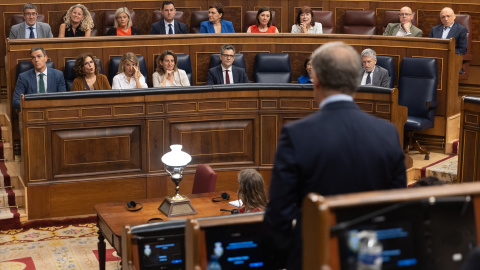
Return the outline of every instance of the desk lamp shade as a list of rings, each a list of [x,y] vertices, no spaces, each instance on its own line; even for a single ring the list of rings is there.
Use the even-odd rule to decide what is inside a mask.
[[[183,177],[183,171],[186,165],[190,162],[192,158],[188,153],[181,151],[183,145],[175,144],[170,146],[171,151],[163,155],[161,159],[163,163],[167,166],[166,170],[170,175],[172,180],[176,186],[176,192],[174,196],[170,197],[166,197],[158,209],[168,216],[177,216],[186,215],[197,214],[197,213],[191,204],[189,199],[185,195],[180,195],[179,190],[179,184]]]

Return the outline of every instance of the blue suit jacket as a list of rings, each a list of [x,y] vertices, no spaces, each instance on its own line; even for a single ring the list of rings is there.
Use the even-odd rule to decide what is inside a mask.
[[[202,21],[200,27],[200,33],[215,33],[215,30],[213,24],[209,21]],[[232,22],[224,20],[221,20],[221,33],[235,33]]]
[[[401,147],[397,130],[393,124],[363,112],[354,102],[340,101],[327,104],[320,110],[300,120],[284,125],[281,132],[276,153],[270,184],[269,200],[264,218],[267,234],[271,234],[267,242],[272,244],[271,250],[277,253],[277,258],[288,258],[287,269],[301,269],[302,250],[301,233],[301,208],[304,197],[311,192],[316,192],[323,196],[375,190],[380,190],[406,187],[406,170],[403,151]],[[291,228],[293,219],[297,220],[295,228]]]
[[[206,85],[210,85],[219,84],[224,84],[223,73],[221,64],[209,69]],[[233,75],[234,83],[248,83],[250,82],[247,76],[246,71],[242,68],[237,67],[232,65],[232,71]]]
[[[150,32],[150,34],[167,34],[165,30],[165,22],[163,19],[159,21],[153,24],[152,24]],[[187,28],[185,24],[178,21],[174,20],[174,26],[173,24],[175,34],[187,34]]]
[[[455,38],[455,53],[458,54],[462,54],[460,55],[466,54],[467,50],[467,29],[463,26],[460,24],[455,22],[449,32],[446,39]],[[444,28],[443,24],[441,24],[431,28],[429,35],[429,37],[436,38],[442,38],[443,28]]]
[[[18,109],[20,108],[20,95],[23,94],[25,95],[38,93],[37,89],[37,85],[35,71],[33,68],[20,74],[17,80],[13,97],[13,108]],[[55,92],[65,92],[66,90],[65,82],[63,74],[61,71],[55,69],[47,68],[47,87],[46,92],[50,93]]]

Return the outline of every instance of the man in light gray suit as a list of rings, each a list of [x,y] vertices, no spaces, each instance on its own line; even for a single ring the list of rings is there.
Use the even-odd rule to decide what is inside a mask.
[[[11,26],[9,38],[12,39],[38,38],[53,38],[53,35],[51,31],[51,27],[47,23],[37,22],[37,18],[38,14],[37,8],[34,4],[28,3],[24,5],[23,11],[25,22],[24,22]]]
[[[363,50],[361,54],[362,64],[363,68],[361,72],[361,78],[360,85],[369,85],[385,87],[390,87],[390,81],[389,72],[385,69],[381,67],[376,65],[377,59],[375,50],[368,48]]]
[[[422,37],[423,31],[416,27],[412,23],[413,17],[413,13],[410,7],[405,6],[400,9],[399,14],[399,23],[389,23],[383,35],[390,36],[397,36],[418,37]]]

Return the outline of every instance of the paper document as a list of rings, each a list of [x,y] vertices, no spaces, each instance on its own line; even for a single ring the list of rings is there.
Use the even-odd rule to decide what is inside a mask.
[[[231,201],[228,203],[236,207],[238,207],[242,206],[242,202],[239,198],[239,200]]]

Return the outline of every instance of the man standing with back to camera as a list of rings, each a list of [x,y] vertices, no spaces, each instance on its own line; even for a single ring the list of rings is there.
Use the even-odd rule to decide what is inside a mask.
[[[284,125],[279,139],[270,186],[270,199],[266,209],[264,221],[272,254],[273,261],[279,263],[276,267],[281,268],[285,267],[290,270],[302,269],[301,210],[303,198],[310,192],[316,192],[324,196],[339,194],[406,187],[406,171],[404,157],[396,128],[393,124],[363,112],[353,101],[353,95],[358,86],[361,66],[360,56],[352,47],[341,42],[332,42],[321,46],[313,54],[312,66],[314,71],[313,76],[314,96],[320,110],[300,120]]]

